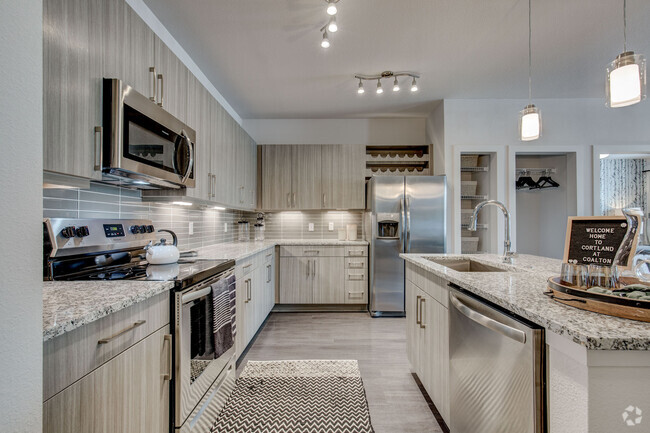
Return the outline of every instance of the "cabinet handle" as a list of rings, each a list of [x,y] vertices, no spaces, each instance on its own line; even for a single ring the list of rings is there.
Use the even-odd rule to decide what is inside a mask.
[[[350,256],[363,256],[365,252],[366,251],[360,250],[350,250],[349,253]]]
[[[316,274],[316,269],[317,263],[315,259],[314,262],[312,269],[312,279],[315,278]]]
[[[311,260],[308,260],[307,263],[307,276],[308,278],[311,274],[310,270]]]
[[[267,265],[267,283],[270,283],[272,278],[271,277],[271,265]]]
[[[239,203],[242,204],[243,204],[245,200],[244,199],[244,192],[245,188],[244,186],[240,186],[239,191],[240,189],[239,196]]]
[[[103,161],[102,151],[103,143],[103,128],[100,126],[95,126],[95,161],[94,170],[98,171],[102,169]]]
[[[424,304],[426,300],[424,297],[421,297],[420,303],[421,301],[420,312],[420,328],[424,329],[426,326],[423,321],[423,318]]]
[[[305,254],[312,253],[319,254],[320,252],[320,250],[305,250],[304,252]]]
[[[241,267],[243,268],[241,269],[246,269],[252,266],[252,263],[250,263]]]
[[[251,281],[252,280],[248,279],[246,281],[245,279],[247,298],[245,302],[245,303],[249,303],[247,302],[251,301],[252,296],[251,291]]]
[[[326,207],[327,206],[327,202],[326,193],[323,193],[323,207]]]
[[[146,320],[138,320],[131,325],[118,332],[107,338],[98,340],[98,344],[105,344],[109,343],[113,340],[122,335],[146,323]]]
[[[357,297],[362,299],[364,297],[365,293],[365,292],[361,291],[363,292],[348,292],[349,298],[355,298]]]
[[[348,280],[353,281],[361,281],[365,280],[365,275],[363,274],[352,274],[348,273]]]
[[[296,204],[296,194],[294,191],[293,196],[293,202],[292,207],[295,208]]]
[[[365,262],[349,262],[349,268],[364,268]]]
[[[153,102],[155,102],[157,93],[156,90],[156,74],[155,67],[150,67],[149,69],[150,75],[151,73],[150,80],[150,95],[152,95],[148,98]]]
[[[208,173],[209,183],[209,187],[208,198],[211,198],[212,196],[212,185],[213,187],[212,174],[210,173]]]
[[[266,258],[268,258],[272,256],[273,254],[274,253],[270,253],[266,255]]]
[[[287,193],[287,208],[291,208],[291,201],[290,196],[291,198],[291,193]]]
[[[164,79],[163,74],[158,74],[157,77],[160,82],[160,88],[159,86],[160,92],[160,98],[158,102],[159,107],[163,107],[164,95]]]
[[[172,375],[172,336],[171,334],[165,334],[164,337],[164,342],[168,342],[168,373],[162,375],[162,379],[165,381],[171,381]]]
[[[215,198],[216,198],[216,191],[217,181],[216,174],[213,174],[212,177],[213,185],[214,183],[212,197]]]
[[[420,325],[421,324],[420,319],[420,315],[419,311],[420,303],[421,296],[418,295],[416,298],[416,314],[415,312],[416,320],[416,324]]]

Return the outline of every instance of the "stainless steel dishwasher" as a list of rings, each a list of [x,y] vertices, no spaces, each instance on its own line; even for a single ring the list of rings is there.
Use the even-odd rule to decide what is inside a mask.
[[[456,433],[542,433],[546,430],[545,413],[545,382],[544,329],[525,320],[491,305],[485,301],[450,284],[450,340],[449,344],[450,358],[451,432]]]

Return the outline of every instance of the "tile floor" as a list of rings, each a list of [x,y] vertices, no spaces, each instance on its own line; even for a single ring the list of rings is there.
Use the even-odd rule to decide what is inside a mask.
[[[366,313],[273,313],[255,340],[239,366],[238,373],[242,370],[247,360],[343,359],[354,359],[358,361],[368,400],[372,423],[376,433],[419,433],[442,432],[411,374],[406,353],[406,320],[402,318],[383,318],[373,319]]]

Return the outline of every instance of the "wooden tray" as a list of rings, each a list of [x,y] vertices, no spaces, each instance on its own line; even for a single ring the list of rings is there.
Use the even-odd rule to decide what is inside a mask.
[[[558,302],[577,308],[603,314],[634,320],[646,322],[650,322],[650,301],[625,298],[613,295],[588,292],[583,288],[562,284],[560,277],[548,278],[548,286],[551,292],[545,292],[545,294]]]

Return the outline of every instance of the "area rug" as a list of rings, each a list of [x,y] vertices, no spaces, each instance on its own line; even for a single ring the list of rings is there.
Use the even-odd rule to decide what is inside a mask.
[[[299,360],[297,361],[249,361],[236,383],[236,387],[218,417],[212,429],[212,433],[323,433],[327,432],[348,433],[373,433],[365,392],[356,360]]]

